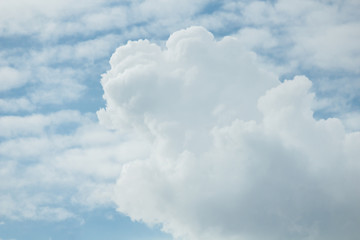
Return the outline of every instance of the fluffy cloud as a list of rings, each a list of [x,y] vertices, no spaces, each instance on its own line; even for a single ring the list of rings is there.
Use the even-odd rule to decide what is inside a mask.
[[[265,70],[257,60],[256,55],[243,49],[240,41],[227,37],[217,42],[211,34],[201,27],[193,27],[173,33],[163,48],[146,40],[131,41],[117,49],[110,61],[111,69],[103,75],[102,82],[107,107],[97,112],[101,123],[122,133],[142,140],[150,145],[147,155],[127,162],[123,166],[115,188],[114,200],[119,211],[129,215],[132,219],[150,224],[162,224],[163,230],[172,234],[175,238],[192,240],[203,239],[336,239],[343,238],[355,240],[358,235],[360,192],[354,183],[359,181],[360,164],[359,159],[360,132],[347,132],[339,119],[332,118],[315,120],[313,116],[313,109],[316,102],[311,81],[304,76],[297,76],[293,79],[280,83],[275,75]]]
[[[98,113],[101,121],[108,123],[112,122],[114,127],[122,129],[126,126],[149,125],[152,120],[156,121],[160,120],[172,124],[178,124],[202,128],[203,120],[219,122],[226,122],[239,115],[246,119],[258,118],[259,114],[255,109],[257,98],[265,93],[265,90],[278,84],[276,76],[262,69],[257,68],[255,54],[243,50],[241,44],[234,38],[227,37],[217,43],[211,34],[200,27],[195,27],[187,30],[183,30],[172,34],[166,44],[166,50],[162,50],[159,46],[150,43],[146,40],[135,42],[130,42],[126,45],[117,49],[110,61],[112,69],[103,77],[102,82],[105,93],[104,97],[107,101],[106,114],[103,110]],[[189,117],[195,115],[198,119],[197,123],[192,121]],[[145,118],[148,123],[143,123]],[[235,102],[232,96],[236,97]]]

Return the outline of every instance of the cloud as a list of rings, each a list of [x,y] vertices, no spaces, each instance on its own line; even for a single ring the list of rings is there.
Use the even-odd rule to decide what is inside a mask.
[[[98,114],[101,122],[113,123],[114,127],[124,129],[124,126],[142,127],[139,125],[149,125],[152,118],[173,124],[192,125],[196,124],[201,125],[203,119],[226,122],[234,115],[240,115],[247,119],[260,117],[255,108],[258,97],[265,93],[265,90],[279,83],[276,76],[269,72],[257,68],[255,54],[243,50],[241,45],[236,39],[227,37],[217,43],[211,34],[200,27],[196,27],[184,30],[172,34],[166,44],[166,51],[157,46],[146,41],[131,42],[117,49],[110,62],[112,68],[102,79],[102,84],[105,92],[104,97],[107,102],[106,114],[102,109]],[[198,116],[199,123],[188,122],[188,117],[194,115]],[[234,101],[231,96],[235,96],[238,101]],[[217,83],[220,77],[222,84]],[[168,104],[164,99],[173,104]]]
[[[207,2],[203,0],[195,3],[192,1],[167,1],[165,2],[156,0],[136,1],[108,1],[98,0],[89,2],[87,1],[79,1],[75,3],[67,0],[60,2],[52,0],[51,1],[37,0],[30,4],[26,1],[21,0],[17,0],[12,2],[4,2],[0,3],[0,32],[3,36],[22,35],[28,36],[33,34],[42,41],[56,40],[64,36],[81,35],[87,36],[99,32],[115,30],[121,29],[125,31],[130,27],[137,27],[147,22],[155,29],[162,30],[151,23],[157,23],[169,27],[181,23],[181,19],[184,19],[196,14]],[[162,6],[161,11],[157,6]],[[168,23],[162,20],[167,19]]]
[[[142,140],[150,145],[147,155],[130,160],[122,165],[121,174],[116,183],[114,200],[119,211],[128,215],[134,220],[151,224],[162,224],[164,230],[176,238],[189,240],[206,239],[254,239],[357,239],[358,234],[360,192],[354,183],[359,181],[360,164],[358,160],[360,132],[347,132],[339,118],[313,119],[313,109],[316,104],[315,95],[312,91],[312,82],[303,75],[281,83],[273,73],[266,71],[256,55],[243,48],[240,40],[228,36],[218,41],[202,27],[192,27],[172,34],[163,48],[146,40],[131,41],[117,49],[110,60],[111,68],[102,78],[106,108],[99,111],[98,116],[102,124],[123,134]]]
[[[43,106],[59,105],[79,101],[85,95],[93,90],[90,81],[96,77],[94,70],[102,67],[101,60],[108,58],[120,39],[119,35],[115,35],[109,34],[110,35],[96,37],[96,38],[78,42],[75,44],[57,44],[47,47],[31,49],[26,49],[18,55],[14,53],[10,50],[2,52],[9,65],[21,66],[21,70],[7,67],[0,68],[0,78],[1,84],[0,91],[5,92],[4,98],[0,99],[0,111],[10,113],[15,113],[21,111],[29,112],[36,109],[41,110]],[[10,91],[22,87],[21,91]]]
[[[360,113],[358,112],[350,112],[344,116],[343,121],[345,125],[348,129],[350,129],[354,131],[360,131]]]
[[[11,90],[22,86],[27,82],[25,76],[19,71],[13,68],[9,67],[0,67],[0,92],[3,92]]]
[[[268,29],[267,29],[244,28],[240,30],[236,36],[242,43],[244,45],[249,49],[260,48],[270,48],[274,47],[278,44],[276,38],[272,35]]]
[[[1,2],[0,7],[1,11],[0,24],[0,31],[3,35],[20,34],[26,34],[39,33],[46,26],[58,21],[63,20],[72,15],[81,15],[85,12],[98,7],[104,2],[100,0],[93,1],[90,3],[86,1],[79,1],[76,3],[66,0],[61,2],[53,0],[49,1],[39,0],[33,1],[30,5],[27,1],[21,0],[17,0],[12,2]]]
[[[34,73],[38,80],[34,82],[35,88],[30,92],[28,97],[30,101],[37,105],[62,104],[65,102],[69,102],[77,100],[82,96],[86,88],[84,84],[81,82],[81,78],[83,73],[78,73],[75,68],[69,67],[62,68],[44,67],[38,67]]]
[[[266,27],[271,29],[274,37],[289,49],[283,56],[297,62],[304,69],[308,69],[315,66],[320,69],[349,71],[358,73],[359,57],[359,46],[355,41],[359,34],[359,19],[357,16],[357,10],[359,7],[359,3],[354,1],[345,1],[341,3],[316,1],[317,0],[301,1],[295,1],[291,2],[280,0],[273,3],[268,2],[256,1],[246,5],[243,9],[244,20],[249,24],[262,28]]]
[[[61,124],[63,124],[67,122],[72,123],[78,123],[83,121],[82,116],[76,111],[62,111],[55,113],[53,113],[47,116],[39,114],[32,115],[23,117],[17,116],[6,116],[0,117],[0,126],[3,130],[0,135],[2,137],[13,138],[11,137],[23,136],[40,135],[41,133],[45,133],[45,128],[50,127],[54,128]]]
[[[77,111],[65,110],[48,114],[34,114],[26,116],[5,116],[0,118],[0,126],[2,130],[0,136],[0,217],[4,219],[10,219],[19,221],[28,219],[33,220],[60,221],[70,218],[80,220],[78,214],[78,207],[89,208],[111,205],[114,185],[123,164],[134,159],[143,158],[148,154],[150,145],[146,142],[129,136],[127,137],[105,129],[93,121],[94,116],[90,114],[82,114]]]
[[[84,41],[80,41],[75,44],[59,44],[55,46],[51,46],[47,48],[44,48],[39,51],[31,51],[30,55],[35,63],[40,65],[46,64],[51,65],[68,63],[79,64],[83,63],[85,61],[89,64],[95,61],[109,56],[109,55],[115,48],[115,43],[119,41],[120,37],[119,35],[111,35],[100,36],[96,38]]]
[[[4,112],[11,113],[21,111],[30,111],[34,110],[35,106],[27,99],[23,97],[21,98],[16,98],[4,99],[0,99],[0,112]]]
[[[18,194],[17,196],[26,197],[26,199],[19,199],[13,198],[8,195],[1,196],[0,199],[1,206],[0,209],[0,213],[2,217],[7,217],[8,219],[17,220],[29,219],[36,220],[61,221],[70,218],[75,218],[76,216],[72,213],[63,208],[42,206],[41,205],[45,204],[50,205],[50,201],[44,196],[28,196],[24,194]]]

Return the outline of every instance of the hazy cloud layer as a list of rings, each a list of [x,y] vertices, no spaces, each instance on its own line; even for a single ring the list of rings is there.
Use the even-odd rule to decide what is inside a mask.
[[[151,224],[162,223],[163,229],[175,237],[192,240],[201,239],[355,239],[360,233],[357,227],[360,223],[359,212],[360,190],[353,184],[359,181],[360,166],[359,157],[360,132],[346,132],[341,120],[334,118],[314,120],[312,108],[316,102],[311,90],[312,82],[304,76],[298,76],[281,84],[273,73],[265,71],[254,53],[244,50],[240,41],[227,37],[219,41],[214,40],[212,34],[200,27],[192,27],[172,34],[163,48],[144,40],[129,43],[117,49],[110,61],[111,69],[101,78],[108,107],[98,112],[100,122],[125,134],[136,136],[149,142],[151,146],[148,157],[135,159],[123,165],[115,190],[115,200],[119,211],[127,214],[133,219]]]

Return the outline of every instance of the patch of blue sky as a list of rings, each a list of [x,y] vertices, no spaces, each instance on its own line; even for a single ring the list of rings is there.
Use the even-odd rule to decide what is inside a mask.
[[[0,227],[0,237],[5,239],[28,240],[62,240],[66,239],[107,240],[116,240],[120,239],[133,240],[168,240],[173,239],[167,234],[161,232],[159,226],[151,228],[142,223],[136,222],[132,222],[130,218],[116,212],[111,208],[102,208],[88,212],[84,212],[81,217],[83,219],[78,219],[74,218],[59,222],[45,221],[24,220],[20,224],[18,221],[2,220],[3,224]]]
[[[360,80],[360,74],[350,71],[339,69],[335,69],[331,70],[327,69],[326,70],[319,67],[311,66],[313,67],[299,66],[297,72],[299,74],[306,75],[313,83],[313,87],[316,92],[317,97],[330,97],[334,98],[337,95],[348,101],[349,107],[348,111],[352,111],[358,109],[359,107],[355,100],[358,96],[357,91],[353,91],[356,89],[360,89],[360,81],[356,81],[356,79]]]
[[[208,15],[212,14],[220,9],[224,4],[224,2],[220,1],[216,1],[212,0],[214,1],[210,1],[203,6],[197,13],[197,15],[204,15],[202,14]]]
[[[339,117],[347,112],[355,112],[360,110],[360,101],[356,89],[360,90],[360,84],[356,84],[355,78],[360,80],[360,75],[349,71],[333,70],[334,71],[324,70],[318,67],[314,67],[308,68],[300,67],[291,72],[281,75],[280,80],[282,81],[290,79],[297,75],[304,75],[312,81],[312,88],[314,93],[315,91],[317,101],[324,101],[331,100],[332,103],[320,108],[314,109],[314,119],[325,119],[333,117]]]
[[[26,85],[21,87],[11,89],[9,90],[0,92],[0,99],[6,99],[19,97],[24,96],[26,96],[30,91],[28,87],[30,86]],[[0,113],[1,115],[1,111]]]
[[[238,22],[234,22],[230,21],[224,24],[230,27],[216,29],[212,29],[211,31],[214,35],[216,39],[217,38],[219,39],[225,36],[235,34],[243,26],[242,23]],[[209,29],[211,29],[210,27]]]
[[[105,99],[104,101],[102,97],[103,95],[103,91],[101,85],[98,83],[92,82],[88,84],[87,83],[87,88],[85,91],[84,96],[83,96],[76,101],[69,103],[64,106],[52,106],[54,107],[49,106],[45,109],[48,111],[52,111],[50,110],[56,108],[59,110],[64,108],[77,110],[82,113],[94,113],[100,109],[105,107]]]
[[[7,50],[12,49],[18,49],[20,48],[24,50],[28,50],[32,49],[33,50],[42,48],[42,45],[35,36],[29,35],[10,35],[8,36],[0,36],[0,51],[3,50],[9,51]]]
[[[109,0],[104,3],[103,2],[104,6],[109,7],[117,7],[119,6],[130,7],[131,5],[134,1],[132,0],[120,0],[122,1],[114,0]]]

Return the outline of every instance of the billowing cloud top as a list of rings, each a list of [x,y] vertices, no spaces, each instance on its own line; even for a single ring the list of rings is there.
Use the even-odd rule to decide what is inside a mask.
[[[297,76],[292,80],[281,82],[258,62],[255,54],[245,50],[237,39],[226,37],[218,42],[206,29],[199,27],[192,27],[172,34],[163,48],[146,40],[131,41],[117,49],[110,61],[111,69],[103,75],[102,82],[107,107],[97,112],[101,123],[122,133],[141,139],[151,145],[147,157],[137,158],[124,164],[117,182],[114,199],[119,211],[129,215],[132,219],[152,224],[162,224],[163,230],[170,233],[177,239],[195,240],[204,239],[214,240],[301,239],[344,239],[355,240],[360,234],[360,192],[356,184],[360,179],[360,132],[346,132],[341,121],[335,118],[315,120],[313,116],[314,94],[311,90],[312,82],[304,76]]]
[[[98,113],[101,122],[120,130],[137,129],[145,130],[153,134],[175,134],[169,138],[175,137],[182,143],[187,149],[208,140],[209,129],[216,125],[228,124],[235,118],[240,118],[245,120],[258,119],[260,115],[256,108],[257,100],[269,88],[277,85],[278,81],[273,74],[257,67],[255,54],[243,50],[237,40],[232,38],[225,38],[217,43],[211,33],[200,27],[193,27],[172,34],[166,44],[166,50],[145,40],[130,43],[117,49],[110,62],[111,70],[103,76],[102,83],[107,103],[106,111],[102,110]]]

